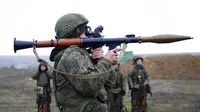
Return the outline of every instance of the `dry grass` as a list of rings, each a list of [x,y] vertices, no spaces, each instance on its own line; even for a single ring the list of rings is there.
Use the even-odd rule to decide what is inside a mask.
[[[187,54],[189,55],[169,55],[153,56],[145,57],[145,65],[151,74],[152,79],[153,78],[160,79],[200,79],[200,56],[195,56],[191,55]],[[132,61],[129,61],[125,64],[121,65],[121,71],[125,74],[127,74],[128,69],[131,67],[132,63]]]
[[[193,80],[200,78],[200,57],[188,55],[182,56],[165,56],[145,57],[145,64],[151,73],[152,77],[154,78],[151,82],[152,89],[153,95],[152,97],[148,96],[149,112],[171,112],[169,111],[176,112],[200,112],[200,104],[199,106],[200,98],[200,80]],[[0,70],[0,112],[36,112],[36,100],[35,102],[36,95],[33,90],[36,86],[36,81],[30,80],[30,76],[33,74],[35,69],[28,69],[20,70],[4,68]],[[52,96],[52,101],[51,108],[52,112],[58,112],[55,105],[54,96]],[[130,61],[125,64],[127,65],[122,65],[122,71],[125,73],[131,65]],[[130,100],[130,96],[126,96],[125,99],[127,108],[130,110],[131,109]],[[184,80],[177,80],[182,78]],[[171,80],[175,78],[176,80]]]

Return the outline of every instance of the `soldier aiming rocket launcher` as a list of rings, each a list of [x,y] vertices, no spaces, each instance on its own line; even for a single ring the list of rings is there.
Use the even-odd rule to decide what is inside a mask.
[[[126,35],[125,37],[111,38],[103,38],[100,33],[102,32],[103,28],[102,26],[99,26],[92,32],[90,27],[90,30],[86,31],[86,36],[89,38],[78,38],[76,37],[72,38],[68,38],[56,40],[50,39],[52,40],[40,41],[35,40],[33,41],[26,41],[16,40],[16,38],[14,38],[14,52],[16,53],[17,50],[25,49],[34,47],[38,48],[47,47],[59,47],[64,48],[68,47],[72,45],[76,45],[78,46],[87,48],[90,47],[104,46],[105,45],[109,47],[109,50],[113,49],[123,43],[127,44],[130,43],[148,43],[146,42],[162,44],[163,43],[169,43],[186,40],[190,39],[194,39],[193,38],[189,36],[177,35],[167,34],[150,36],[146,37],[140,37],[142,36],[137,37],[134,35]],[[90,37],[94,37],[95,38],[90,38]]]

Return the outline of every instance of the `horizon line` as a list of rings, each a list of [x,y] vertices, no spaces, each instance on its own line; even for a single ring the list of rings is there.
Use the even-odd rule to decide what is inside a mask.
[[[160,53],[133,53],[133,55],[146,55],[150,54],[148,55],[157,54],[194,54],[192,53],[196,54],[194,53],[200,53],[200,52],[171,52],[173,53],[167,52],[164,52]],[[18,54],[16,55],[14,54],[0,54],[0,56],[36,56],[33,54],[20,54],[22,55]],[[44,55],[39,55],[42,56],[49,56],[51,55],[46,55],[42,54]],[[126,51],[129,52],[131,51]]]

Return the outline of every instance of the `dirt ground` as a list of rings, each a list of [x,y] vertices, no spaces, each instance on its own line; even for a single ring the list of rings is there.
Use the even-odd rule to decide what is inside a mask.
[[[200,104],[199,106],[200,99],[199,94],[200,96],[200,80],[167,80],[153,79],[155,80],[151,80],[151,84],[153,96],[148,95],[148,106],[149,112],[200,112]],[[129,111],[131,110],[131,108],[130,97],[126,98],[125,97],[126,105]]]
[[[200,100],[200,80],[169,80],[153,79],[151,82],[153,96],[148,96],[148,98],[149,112],[200,112],[200,104],[199,106]],[[0,112],[37,112],[36,107],[36,101],[35,99],[36,95],[34,91],[35,86],[36,88],[36,83],[35,81],[30,79],[30,76],[34,73],[32,69],[26,70],[20,70],[8,69],[4,68],[6,69],[0,69]],[[130,110],[131,109],[130,104],[130,98],[128,94],[124,99],[125,99],[127,108]],[[52,112],[58,112],[56,107],[55,105],[54,96],[52,96],[53,103],[52,101],[51,108]]]
[[[0,108],[0,112],[37,112],[36,101],[36,94],[34,91],[34,90],[36,86],[36,81],[35,81],[30,78],[32,74],[36,73],[33,71],[38,69],[26,69],[20,70],[10,69],[4,68],[6,69],[0,69]],[[52,96],[52,100],[51,108],[52,112],[57,112],[54,99],[54,96]]]

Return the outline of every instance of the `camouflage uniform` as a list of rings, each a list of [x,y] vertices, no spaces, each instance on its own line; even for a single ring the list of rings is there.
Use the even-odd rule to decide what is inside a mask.
[[[32,79],[37,81],[37,88],[38,86],[42,87],[47,90],[47,102],[48,106],[47,109],[48,107],[48,112],[50,112],[51,95],[51,93],[52,91],[50,83],[50,79],[52,79],[52,74],[51,76],[48,72],[48,68],[47,65],[46,65],[42,63],[39,64],[41,65],[39,65],[37,73],[31,76]],[[39,94],[37,94],[36,102],[38,106],[38,110],[39,112],[39,108],[42,98],[43,97]],[[46,69],[45,71],[41,71],[41,69],[40,69],[43,64],[46,68]]]
[[[115,69],[111,70],[112,66],[110,61],[104,58],[101,59],[95,64],[86,49],[75,46],[71,46],[67,48],[54,48],[51,54],[50,59],[51,61],[55,61],[54,66],[57,70],[65,73],[54,72],[55,79],[53,78],[54,83],[55,95],[56,100],[61,112],[107,112],[108,110],[106,102],[106,96],[105,98],[106,93],[104,85],[114,85],[115,81],[115,74],[114,70]],[[80,14],[72,13],[65,15],[58,20],[55,28],[56,32],[56,38],[58,39],[63,38],[78,37],[87,29],[84,29],[88,21],[84,16]]]
[[[106,86],[106,90],[108,93],[108,100],[109,112],[121,112],[122,108],[124,108],[123,99],[124,94],[125,96],[126,90],[126,76],[121,73],[119,69],[120,68],[116,69],[116,83],[114,87],[110,87]]]
[[[129,69],[128,74],[128,81],[129,87],[131,90],[131,98],[132,108],[132,112],[138,112],[138,109],[142,107],[140,107],[141,101],[140,103],[141,99],[144,99],[145,102],[144,102],[147,108],[146,96],[147,98],[147,92],[151,91],[149,90],[150,91],[145,91],[150,87],[149,85],[149,81],[150,75],[147,69],[142,65],[139,65],[135,62],[139,59],[141,59],[143,62],[143,58],[141,57],[137,57],[133,60],[134,62],[133,66]],[[142,84],[143,85],[145,86],[141,86]],[[141,87],[142,87],[142,91],[141,88]]]

